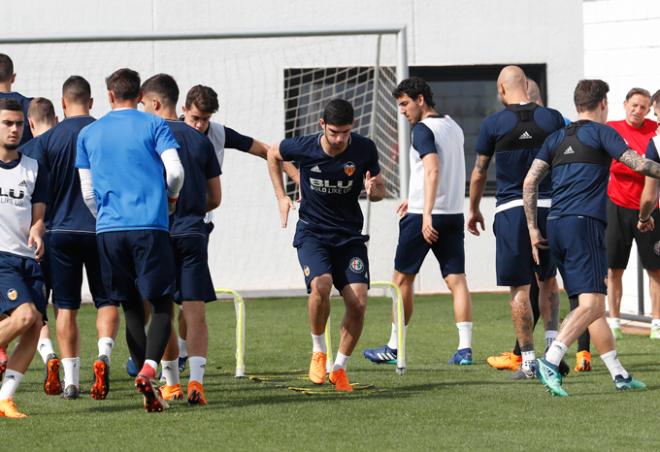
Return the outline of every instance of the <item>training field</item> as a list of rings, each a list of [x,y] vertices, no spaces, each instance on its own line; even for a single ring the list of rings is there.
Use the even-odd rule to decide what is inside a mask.
[[[656,370],[660,354],[660,343],[638,336],[627,336],[618,345],[623,364],[649,385],[649,390],[635,393],[617,393],[601,360],[594,359],[595,370],[589,374],[570,374],[564,385],[571,396],[564,399],[551,398],[537,381],[509,382],[509,372],[492,370],[484,361],[487,355],[511,349],[512,329],[505,295],[475,295],[474,300],[474,338],[475,366],[458,368],[446,364],[458,341],[448,296],[418,296],[408,342],[408,370],[404,376],[395,375],[394,366],[377,366],[365,361],[357,351],[349,363],[349,377],[362,388],[350,394],[336,394],[330,386],[314,387],[303,378],[311,349],[304,298],[247,300],[248,323],[246,364],[248,374],[262,379],[234,379],[234,304],[218,301],[209,306],[210,349],[205,385],[209,406],[190,408],[184,403],[175,403],[166,413],[145,413],[123,366],[127,356],[124,338],[120,338],[113,354],[111,391],[106,401],[93,401],[86,393],[80,400],[66,401],[44,395],[42,388],[43,366],[37,355],[15,399],[31,417],[24,420],[0,420],[1,450],[123,450],[127,451],[212,450],[341,450],[658,450],[658,379]],[[360,346],[381,345],[389,335],[388,313],[392,302],[383,298],[372,298],[367,314],[367,322]],[[87,392],[96,348],[93,327],[94,309],[86,305],[80,312],[83,329],[81,387]],[[338,339],[338,327],[343,307],[338,299],[333,302],[334,340]],[[306,394],[289,390],[288,386],[319,389],[318,393]],[[574,365],[574,349],[569,350],[569,364]],[[542,333],[537,334],[537,344],[542,344]]]

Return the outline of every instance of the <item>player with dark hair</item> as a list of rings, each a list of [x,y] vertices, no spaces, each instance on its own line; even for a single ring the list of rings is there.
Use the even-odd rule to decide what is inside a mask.
[[[208,265],[208,230],[204,223],[205,213],[219,207],[221,199],[220,177],[221,171],[213,146],[209,139],[182,121],[177,120],[176,107],[179,91],[176,81],[168,74],[157,74],[144,82],[142,86],[144,111],[165,119],[180,146],[178,151],[186,176],[174,214],[170,218],[170,238],[176,262],[177,278],[177,291],[175,301],[184,307],[183,312],[187,329],[186,343],[189,356],[190,377],[187,389],[188,404],[207,405],[203,387],[208,345],[208,332],[205,316],[205,303],[217,300]],[[170,400],[184,398],[179,382],[178,353],[176,335],[172,329],[169,342],[160,365],[167,384],[160,388],[164,398]]]
[[[0,53],[0,99],[15,99],[22,107],[25,122],[27,123],[28,111],[31,99],[17,92],[12,91],[12,86],[15,82],[16,76],[14,72],[14,67],[13,62],[9,56],[3,53]],[[23,130],[20,145],[24,144],[33,138],[30,128],[26,124]]]
[[[35,353],[40,331],[46,315],[46,301],[44,295],[44,282],[38,262],[44,255],[43,235],[45,231],[44,220],[47,198],[47,176],[37,161],[18,152],[24,125],[23,107],[14,99],[0,99],[0,313],[6,316],[0,323],[0,346],[5,347],[18,337],[18,343],[10,356],[0,389],[0,417],[19,418],[27,417],[24,413],[19,412],[12,399]]]
[[[135,384],[138,391],[144,395],[144,406],[147,411],[160,411],[168,407],[154,381],[158,365],[169,338],[176,278],[174,258],[169,242],[168,210],[173,213],[184,179],[184,171],[176,150],[179,146],[165,120],[136,110],[141,98],[139,73],[129,69],[118,69],[106,79],[109,100],[112,111],[84,128],[78,136],[76,166],[79,170],[83,198],[91,212],[97,216],[96,229],[101,271],[108,297],[115,303],[121,303],[125,313],[127,341],[132,358],[140,368]],[[149,330],[145,336],[143,298],[150,302],[153,310]]]
[[[613,161],[610,170],[610,176],[608,184],[608,220],[606,232],[606,239],[608,255],[608,291],[609,323],[617,340],[623,337],[620,325],[620,306],[623,294],[622,277],[628,262],[633,239],[636,243],[642,266],[647,271],[652,305],[652,314],[651,339],[660,339],[660,250],[655,246],[660,240],[660,229],[643,234],[638,231],[636,226],[640,213],[640,199],[644,185],[644,176],[631,170],[621,162]],[[651,139],[655,136],[658,125],[655,121],[645,118],[651,109],[651,94],[643,88],[633,88],[627,93],[624,103],[625,119],[608,122],[624,139],[631,149],[643,156]],[[653,219],[660,222],[660,211],[656,208],[652,213]]]
[[[459,344],[449,364],[472,365],[472,305],[465,275],[464,223],[465,160],[463,147],[464,137],[462,129],[450,116],[436,112],[430,87],[422,78],[412,77],[402,81],[393,92],[399,111],[412,124],[412,143],[410,151],[410,163],[411,173],[407,199],[396,209],[400,217],[399,228],[399,237],[394,266],[393,282],[399,286],[403,300],[405,319],[404,336],[413,311],[414,288],[413,284],[427,254],[431,249],[440,265],[443,278],[452,294],[454,305],[454,316],[459,336]],[[398,348],[398,331],[396,323],[392,322],[390,341],[383,347],[364,350],[364,357],[376,363],[396,363]]]
[[[61,104],[66,117],[64,121],[29,143],[34,157],[44,164],[49,174],[49,206],[46,213],[48,278],[52,287],[52,300],[58,311],[56,322],[58,339],[64,372],[64,390],[62,396],[66,399],[77,399],[80,393],[80,334],[77,317],[81,302],[81,290],[84,266],[93,300],[97,310],[98,356],[93,366],[95,380],[90,392],[92,398],[99,400],[106,398],[109,390],[110,359],[119,323],[117,303],[107,296],[101,276],[95,233],[96,221],[83,201],[78,173],[75,168],[78,135],[83,128],[95,121],[89,114],[93,102],[89,83],[81,76],[71,76],[63,83]]]
[[[577,121],[549,136],[536,156],[525,179],[523,188],[524,206],[534,258],[539,263],[539,250],[549,248],[557,264],[569,297],[578,296],[578,306],[567,315],[557,336],[542,359],[537,360],[536,375],[553,396],[568,396],[562,385],[562,377],[557,367],[569,347],[585,329],[589,329],[594,344],[611,375],[617,390],[644,389],[645,384],[631,377],[618,360],[614,338],[605,318],[605,302],[607,265],[605,245],[607,183],[612,157],[635,171],[656,178],[660,178],[660,164],[645,160],[629,147],[614,129],[604,124],[607,118],[608,108],[607,100],[608,84],[601,80],[581,80],[575,88],[574,101],[578,115]],[[547,241],[538,226],[537,211],[538,185],[551,170],[552,182],[552,204],[547,222]]]
[[[362,331],[369,284],[369,268],[366,244],[368,236],[362,235],[363,218],[358,199],[363,187],[370,201],[379,201],[385,196],[385,189],[378,163],[378,154],[375,144],[367,138],[351,132],[354,122],[353,108],[349,102],[335,98],[325,107],[320,122],[322,133],[286,139],[272,146],[268,152],[268,167],[278,204],[282,227],[287,227],[289,210],[294,207],[291,199],[286,195],[282,178],[282,161],[297,161],[300,165],[300,182],[302,198],[294,242],[309,294],[308,309],[313,344],[309,378],[314,384],[324,384],[327,373],[326,369],[327,353],[324,333],[330,310],[330,293],[333,285],[339,290],[345,302],[346,313],[342,322],[340,346],[329,379],[338,391],[352,391],[345,369]]]
[[[558,111],[544,107],[530,101],[527,92],[527,85],[525,73],[518,66],[506,66],[500,73],[497,83],[498,94],[506,108],[487,117],[482,123],[476,147],[477,156],[470,183],[470,211],[467,230],[474,235],[481,235],[478,226],[484,231],[484,220],[479,207],[485,186],[488,167],[492,158],[496,157],[497,171],[496,213],[493,227],[496,238],[496,263],[497,285],[510,287],[512,320],[521,352],[520,369],[526,378],[533,378],[535,355],[533,336],[533,315],[530,300],[530,289],[533,279],[539,284],[539,309],[544,320],[546,347],[557,334],[559,319],[559,295],[556,277],[556,268],[548,254],[544,252],[542,262],[537,266],[533,262],[531,245],[526,233],[526,225],[522,202],[522,183],[533,159],[547,135],[565,126],[563,116]],[[544,180],[541,189],[540,227],[544,228],[550,202],[551,187],[549,178]]]

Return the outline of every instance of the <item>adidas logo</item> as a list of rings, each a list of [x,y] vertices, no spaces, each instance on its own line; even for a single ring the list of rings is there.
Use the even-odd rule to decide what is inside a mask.
[[[576,153],[575,152],[570,145],[563,153],[564,155],[568,155]]]
[[[26,187],[27,185],[26,181],[22,180],[24,181],[22,181],[17,185],[20,187]]]
[[[312,167],[310,171],[313,172],[317,173],[321,173],[322,172],[318,165],[314,165],[316,166]]]
[[[519,140],[526,140],[531,139],[533,138],[526,130],[524,133],[519,136]]]

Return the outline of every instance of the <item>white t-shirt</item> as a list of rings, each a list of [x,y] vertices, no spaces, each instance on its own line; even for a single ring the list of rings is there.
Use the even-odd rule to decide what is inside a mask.
[[[408,204],[408,212],[422,215],[424,207],[424,167],[422,158],[432,152],[437,153],[439,161],[439,177],[435,202],[432,214],[454,214],[463,213],[464,207],[466,177],[465,176],[464,135],[459,125],[449,115],[440,117],[435,116],[426,118],[416,124],[412,130],[412,142],[410,150],[410,174]]]

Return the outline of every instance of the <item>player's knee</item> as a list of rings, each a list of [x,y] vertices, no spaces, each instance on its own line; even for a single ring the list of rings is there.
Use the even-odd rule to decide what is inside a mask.
[[[15,309],[11,316],[12,322],[22,331],[24,331],[35,324],[37,320],[41,318],[41,316],[34,305],[30,303],[25,303]],[[39,324],[37,329],[42,328]]]
[[[332,287],[332,277],[329,275],[322,275],[314,278],[310,285],[312,290],[312,294],[321,296],[322,297],[329,297]]]
[[[399,288],[412,287],[416,275],[412,274],[408,274],[395,271],[393,277],[393,281]]]
[[[461,289],[467,290],[467,284],[466,279],[464,274],[450,274],[444,278],[448,288],[452,292]]]

